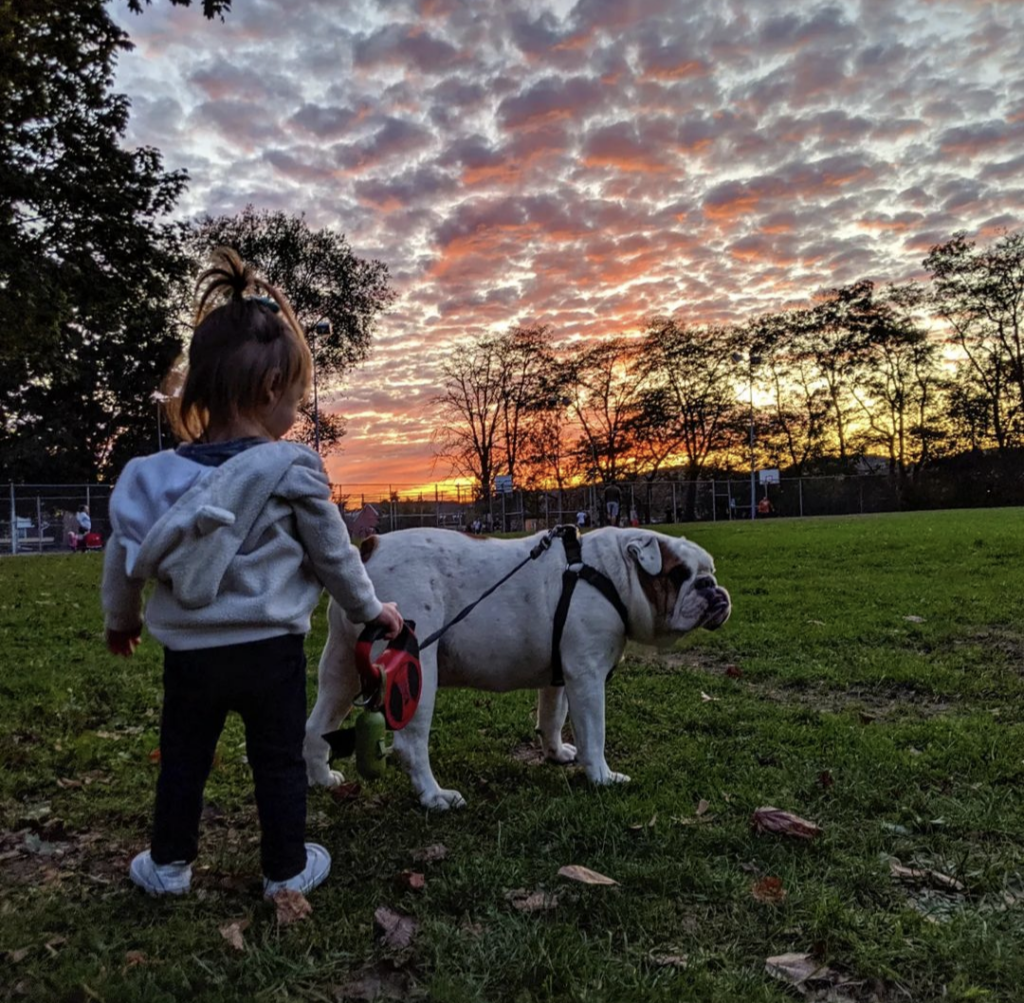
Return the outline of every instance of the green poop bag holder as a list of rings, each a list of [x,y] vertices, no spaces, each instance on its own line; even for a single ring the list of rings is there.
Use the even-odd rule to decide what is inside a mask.
[[[354,751],[358,773],[366,779],[378,778],[384,774],[387,750],[385,743],[386,729],[400,730],[410,722],[416,711],[422,689],[422,673],[419,658],[419,647],[413,622],[407,620],[401,632],[377,655],[373,655],[373,645],[384,638],[386,629],[379,625],[368,625],[359,637],[355,650],[356,662],[362,686],[360,699],[356,702],[363,708],[353,729],[343,729],[323,735],[335,756],[349,756]]]

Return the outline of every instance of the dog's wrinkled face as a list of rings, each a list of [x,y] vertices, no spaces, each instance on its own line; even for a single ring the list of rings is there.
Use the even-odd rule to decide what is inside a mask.
[[[640,584],[654,612],[656,634],[681,634],[701,626],[712,631],[722,626],[730,617],[731,601],[728,591],[717,584],[712,557],[702,548],[684,539],[672,540],[670,544],[650,534],[629,542],[627,549],[636,562]]]

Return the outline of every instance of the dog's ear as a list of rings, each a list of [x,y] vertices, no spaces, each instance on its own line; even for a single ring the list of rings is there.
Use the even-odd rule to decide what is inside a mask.
[[[662,567],[662,556],[661,549],[656,538],[646,534],[643,538],[630,541],[627,546],[627,551],[646,573],[652,576],[660,574]]]

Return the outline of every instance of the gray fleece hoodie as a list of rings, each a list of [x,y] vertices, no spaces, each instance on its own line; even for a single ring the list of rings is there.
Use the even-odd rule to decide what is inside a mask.
[[[330,487],[319,456],[303,445],[282,441],[252,446],[218,466],[205,466],[170,450],[131,461],[125,468],[110,499],[112,532],[106,550],[102,596],[108,630],[132,630],[141,626],[143,585],[152,578],[157,585],[146,607],[146,624],[153,636],[170,649],[183,650],[255,641],[287,633],[306,633],[323,587],[355,623],[376,619],[382,608],[337,508],[330,498]]]

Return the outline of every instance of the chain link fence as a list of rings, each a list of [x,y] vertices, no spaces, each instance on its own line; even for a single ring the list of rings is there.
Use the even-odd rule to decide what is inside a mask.
[[[654,525],[685,522],[844,515],[928,508],[980,507],[1024,504],[1024,472],[1009,475],[971,475],[950,471],[928,472],[905,484],[884,474],[782,478],[777,484],[752,483],[749,477],[709,479],[692,482],[672,480],[617,482],[618,525]],[[354,537],[414,527],[438,527],[477,532],[529,532],[563,523],[577,523],[586,527],[609,524],[607,485],[576,486],[557,490],[518,490],[492,496],[490,510],[465,487],[436,485],[431,488],[378,484],[334,485],[333,489]],[[104,542],[109,534],[110,485],[9,485],[0,521],[0,554],[26,554],[74,550],[79,506],[88,506],[94,530]]]
[[[17,554],[69,551],[76,549],[78,530],[77,513],[82,505],[88,508],[94,530],[104,539],[109,531],[108,507],[112,485],[102,484],[49,485],[9,484],[6,503],[0,506],[0,553]]]

